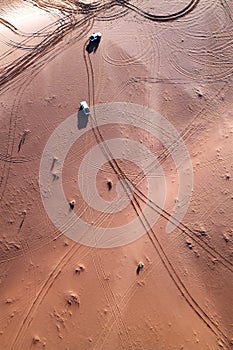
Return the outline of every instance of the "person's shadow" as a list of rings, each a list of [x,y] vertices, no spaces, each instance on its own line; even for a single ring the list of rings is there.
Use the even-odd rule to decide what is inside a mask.
[[[79,130],[85,128],[86,128],[86,127],[88,123],[88,115],[85,114],[83,109],[80,107],[79,111],[78,109],[77,118],[77,126]]]
[[[86,46],[86,50],[89,54],[92,53],[94,54],[97,50],[101,39],[101,37],[97,37],[94,41],[89,41],[88,45]]]

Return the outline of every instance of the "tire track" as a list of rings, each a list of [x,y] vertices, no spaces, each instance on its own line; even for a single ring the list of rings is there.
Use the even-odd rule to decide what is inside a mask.
[[[171,269],[171,267],[170,268],[169,263],[168,263],[164,257],[164,261],[168,264],[167,267],[168,265],[167,271],[169,271],[169,268]],[[182,288],[182,284],[179,284],[181,283],[177,280],[177,283],[180,287],[182,291],[183,286]],[[187,290],[186,292],[184,288],[183,294],[185,294],[188,299],[188,297]],[[195,304],[194,302],[193,307],[194,309],[194,305],[197,309],[197,311],[201,313],[201,312]],[[58,269],[58,275],[55,274],[54,276],[55,280],[54,278],[55,281],[60,272],[59,271]],[[192,299],[190,299],[190,303],[192,304]],[[208,318],[207,316],[206,322],[208,323]],[[204,316],[206,315],[203,316],[203,313],[202,316],[202,318],[206,319],[205,318]],[[171,270],[171,274],[173,274],[173,273],[172,270]],[[136,204],[135,207],[137,210]],[[140,209],[140,206],[137,208]],[[177,279],[174,277],[174,274],[173,277],[173,278]],[[213,325],[212,326],[214,329]],[[94,101],[94,98],[93,99]],[[165,255],[166,257],[166,254]]]
[[[169,213],[163,209],[159,207],[154,203],[150,201],[149,204],[151,208],[154,208],[154,210],[167,220],[180,225],[178,227],[181,232],[190,238],[192,238],[196,244],[209,254],[212,258],[216,258],[216,254],[218,256],[219,260],[229,271],[233,272],[233,265],[231,261],[224,257],[224,256],[208,243],[202,240],[202,238],[198,236],[196,232],[188,227],[187,225],[181,223],[173,216]],[[97,125],[97,120],[95,116],[95,110],[93,116],[94,122],[94,126],[97,130],[97,134],[93,128],[93,131],[95,136],[100,144],[100,146],[111,166],[120,180],[122,179],[130,181],[126,174],[122,172],[106,144]],[[190,130],[190,126],[202,113],[205,109],[205,106],[203,108],[189,125],[185,128],[181,134],[181,138],[186,141],[189,137],[197,131],[197,127],[195,127],[191,134]],[[91,65],[90,57],[85,59],[88,65],[87,67],[88,75],[91,74],[88,79],[88,85],[94,92],[94,83],[93,68],[88,66]],[[164,151],[157,157],[161,165],[171,155],[171,151],[175,149],[175,147],[178,143],[177,141],[172,147]],[[148,200],[146,196],[138,188],[140,181],[136,183],[131,183],[133,187],[138,198],[148,205]],[[131,189],[124,186],[124,190],[129,191],[127,192],[129,199],[131,190]],[[90,106],[95,103],[94,98],[89,97]],[[143,180],[144,178],[144,172],[143,174]],[[208,103],[211,104],[211,101]]]
[[[144,227],[150,239],[164,266],[175,285],[188,304],[197,315],[215,335],[223,340],[225,344],[231,344],[227,337],[223,332],[211,319],[196,301],[189,292],[176,272],[174,268],[162,247],[157,237],[143,213],[140,206],[138,199],[144,199],[144,203],[147,199],[143,193],[139,191],[134,187],[137,195],[133,194],[132,206],[137,216],[142,215],[142,219],[140,216],[141,223]],[[126,179],[125,175],[122,171],[105,143],[98,126],[94,106],[95,102],[94,95],[94,73],[90,58],[89,56],[85,58],[86,54],[85,48],[87,43],[87,41],[84,46],[84,57],[87,69],[87,75],[92,74],[88,77],[89,95],[89,101],[91,106],[93,103],[93,117],[94,125],[97,130],[97,134],[93,128],[93,132],[103,152],[106,156],[109,163],[115,172],[119,179]],[[170,214],[158,207],[161,216],[168,220],[169,220]],[[128,197],[130,197],[131,188],[125,184],[125,186],[122,182],[122,186]],[[184,232],[188,235],[189,233],[183,229],[182,232]],[[226,260],[223,256],[222,260]],[[229,267],[226,263],[225,267]],[[199,241],[196,242],[200,245]],[[179,224],[185,226],[183,224]]]
[[[125,6],[125,7],[130,9],[141,16],[145,19],[155,22],[163,22],[172,21],[176,20],[185,16],[194,10],[197,6],[200,1],[201,0],[191,0],[188,5],[187,5],[181,10],[169,15],[155,15],[145,11],[134,5],[126,0],[119,0],[118,2]]]
[[[12,157],[13,150],[14,146],[15,136],[16,130],[17,114],[20,101],[22,97],[23,90],[21,86],[17,91],[16,95],[11,111],[10,119],[10,123],[8,132],[7,151],[7,157]],[[0,198],[0,202],[2,201],[6,188],[10,171],[10,163],[4,162],[1,178],[0,185],[0,187],[4,186],[3,187]]]
[[[118,330],[118,335],[120,339],[121,343],[122,349],[133,350],[134,348],[129,332],[123,320],[120,308],[115,299],[114,293],[113,292],[108,281],[101,264],[99,254],[98,256],[95,250],[94,253],[95,257],[92,256],[93,263],[95,267],[97,277],[100,285],[101,285],[105,298],[109,305],[112,313],[113,321],[117,324]],[[102,275],[105,281],[104,283],[102,280],[101,275]]]
[[[202,238],[198,236],[196,232],[192,230],[186,225],[180,223],[178,227],[181,232],[191,238],[203,249],[212,257],[215,258],[217,254],[222,264],[230,271],[233,272],[233,265],[231,261],[226,258],[212,246],[206,242],[202,240]],[[206,109],[206,106],[201,109],[201,110],[187,127],[182,131],[180,139],[187,141],[190,137],[196,133],[201,126],[201,122],[198,126],[191,128],[192,124],[201,116]],[[164,164],[165,161],[170,157],[176,146],[180,140],[179,140],[173,144],[172,144],[170,148],[166,149],[159,154],[157,158],[160,162],[160,164]],[[144,178],[145,176],[144,172],[141,172],[134,180],[138,180],[137,182],[131,183],[140,199],[146,203],[146,198],[143,193],[138,190],[138,186]],[[172,216],[167,212],[161,208],[156,207],[156,203],[151,202],[148,204],[152,207],[154,207],[156,212],[160,213],[160,215],[166,217],[166,219],[171,221],[174,220],[174,223],[178,223],[175,217]],[[211,107],[213,99],[220,94],[220,92],[224,90],[227,84],[219,90],[215,96],[207,104]],[[154,163],[152,163],[150,167],[154,167]],[[123,176],[128,180],[127,176]]]
[[[68,33],[76,28],[81,28],[84,23],[92,18],[96,18],[102,12],[115,7],[122,7],[125,9],[129,9],[137,13],[146,19],[159,22],[160,21],[173,21],[186,15],[196,8],[200,0],[191,0],[189,4],[184,8],[182,10],[170,15],[160,16],[150,14],[138,8],[134,5],[124,0],[113,0],[106,4],[97,3],[93,4],[85,4],[79,1],[79,8],[78,13],[85,15],[87,16],[83,19],[77,21],[74,16],[70,17],[70,21],[66,15],[65,19],[68,19],[68,22],[60,28],[55,30],[50,36],[45,38],[42,42],[34,47],[32,51],[25,55],[21,58],[17,59],[11,64],[2,70],[2,73],[0,77],[0,87],[2,90],[9,86],[15,78],[22,74],[25,70],[34,65],[35,66],[38,59],[45,55],[65,37]],[[114,20],[114,16],[110,18]],[[63,6],[61,11],[64,11]],[[117,12],[115,16],[119,15]],[[45,5],[49,5],[46,2]]]
[[[105,342],[109,336],[111,332],[111,331],[115,324],[115,320],[111,314],[112,317],[109,318],[106,323],[94,345],[93,349],[96,350],[102,350],[104,346]],[[118,306],[121,314],[123,312],[132,298],[133,296],[137,291],[136,287],[139,280],[135,280],[129,287],[124,294],[121,299]],[[144,280],[148,277],[155,267],[151,265],[147,266],[144,266],[143,277],[144,275]]]
[[[60,261],[50,273],[48,278],[47,278],[27,312],[25,317],[21,323],[11,346],[11,349],[14,350],[18,349],[20,350],[22,349],[21,344],[22,344],[24,335],[33,320],[34,315],[38,308],[44,300],[46,296],[54,284],[64,268],[71,259],[82,246],[77,247],[77,243],[74,243],[70,249],[64,255]],[[86,246],[83,250],[85,251],[87,249]]]
[[[16,95],[11,112],[10,123],[8,134],[7,150],[7,154],[0,157],[1,160],[5,162],[3,166],[3,169],[0,183],[0,187],[3,186],[2,192],[1,194],[0,201],[2,200],[6,189],[7,184],[10,171],[10,163],[21,163],[34,160],[37,158],[33,156],[28,158],[17,158],[12,156],[14,148],[15,142],[15,135],[17,122],[17,118],[19,106],[24,92],[29,85],[32,81],[39,73],[43,68],[43,62],[42,66],[39,70],[37,65],[37,71],[29,79],[26,79],[19,89]],[[86,30],[90,30],[90,22],[87,22],[87,26]],[[85,30],[80,38],[81,41],[82,36],[85,35]],[[76,39],[74,37],[73,41]],[[8,167],[6,166],[8,162]]]
[[[127,36],[126,44],[126,48],[125,50],[124,39],[125,35],[121,37],[119,41],[118,35],[113,34],[116,32],[117,34],[119,29],[115,27],[112,33],[111,38],[113,41],[113,43],[109,43],[106,47],[104,47],[105,51],[103,53],[103,59],[109,64],[122,67],[130,64],[134,64],[141,65],[143,59],[143,63],[147,63],[154,59],[154,55],[156,55],[156,51],[154,49],[154,40],[143,41],[143,36],[141,30],[135,33],[135,27],[134,23],[129,23],[127,27],[127,31],[126,38]],[[137,46],[137,53],[131,54],[127,50],[127,45],[128,47],[127,41],[129,37],[135,42],[134,51]],[[111,53],[111,47],[117,46],[119,50],[119,58],[117,57],[115,58],[108,54],[109,50]],[[144,24],[143,30],[146,32],[148,31],[148,27]]]
[[[193,80],[199,80],[204,78],[207,82],[212,79],[217,80],[227,78],[232,75],[232,59],[231,61],[232,52],[231,48],[232,44],[232,40],[230,34],[232,31],[232,21],[227,13],[225,15],[226,21],[222,20],[221,15],[226,8],[222,5],[220,8],[220,4],[217,0],[216,2],[211,2],[209,7],[206,2],[203,13],[200,17],[198,25],[194,23],[187,26],[178,36],[178,40],[175,40],[169,37],[167,45],[175,52],[169,59],[170,63],[178,73]],[[225,37],[224,33],[227,33],[229,40],[223,44],[219,43],[219,39]],[[196,69],[199,69],[200,73],[196,74],[196,78],[194,78],[193,68],[195,64]],[[205,20],[206,15],[210,18],[210,22],[207,27]],[[190,47],[185,47],[187,42],[193,45]],[[190,66],[190,60],[194,62],[191,68]],[[214,26],[214,30],[208,30],[208,28],[212,28]],[[181,41],[183,44],[178,45]],[[214,67],[215,73],[213,70]]]
[[[230,341],[222,330],[212,320],[193,297],[184,284],[180,278],[164,250],[155,233],[148,222],[145,216],[143,216],[143,224],[150,240],[155,249],[159,256],[167,272],[177,288],[188,304],[191,308],[196,314],[206,325],[215,335],[219,340],[219,337],[230,350]],[[139,210],[138,215],[139,215],[141,211],[140,209],[140,205],[137,206]]]

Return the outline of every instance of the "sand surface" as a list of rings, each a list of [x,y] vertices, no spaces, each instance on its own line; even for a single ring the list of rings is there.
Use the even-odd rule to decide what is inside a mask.
[[[0,349],[101,350],[206,350],[229,349],[233,348],[233,315],[232,311],[233,279],[233,181],[233,85],[232,81],[233,65],[233,6],[230,0],[201,0],[186,13],[181,11],[188,6],[188,1],[132,1],[126,3],[102,1],[90,5],[66,3],[66,11],[60,12],[59,5],[44,12],[43,2],[9,2],[7,6],[1,0],[0,47],[1,65],[0,90],[0,211]],[[81,127],[74,122],[81,100],[87,100],[93,114],[87,119],[81,119]],[[110,231],[125,226],[137,219],[135,227],[123,233],[126,243],[118,246]],[[102,32],[102,38],[95,54],[86,52],[87,39],[94,32]],[[167,233],[167,224],[171,216],[176,219],[177,215],[173,210],[176,205],[177,212],[186,207],[182,220],[171,233]],[[154,215],[159,215],[156,221],[140,214],[146,208],[148,195],[153,195]],[[189,159],[179,158],[177,165],[174,159],[179,153],[178,141],[185,145]],[[170,125],[174,127],[179,137],[168,149],[163,145],[176,135]],[[162,209],[160,202],[162,185],[167,189]],[[47,144],[52,134],[57,137],[55,145]],[[108,204],[102,212],[97,204],[102,201]],[[145,264],[140,273],[136,273],[139,262]],[[78,225],[82,222],[89,224],[87,231]],[[76,200],[73,211],[69,206],[70,200]],[[97,150],[93,157],[87,157],[91,149]],[[138,227],[144,233],[135,239]],[[67,146],[74,135],[78,135],[70,147]],[[102,237],[107,248],[99,248]],[[63,201],[59,196],[61,185],[64,193]],[[65,121],[71,129],[67,137]],[[117,156],[121,147],[123,151],[121,159]],[[144,170],[140,166],[144,160],[147,165]],[[190,160],[193,173],[187,168]],[[86,192],[86,199],[82,194],[82,187]],[[116,162],[110,159],[116,153]],[[193,190],[189,196],[192,181]],[[86,238],[86,244],[79,243]],[[113,186],[109,191],[108,182]]]

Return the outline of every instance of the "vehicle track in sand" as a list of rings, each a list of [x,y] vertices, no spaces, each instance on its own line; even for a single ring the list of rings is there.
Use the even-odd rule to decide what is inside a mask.
[[[88,94],[89,105],[93,106],[94,114],[92,120],[94,122],[92,126],[94,135],[100,145],[102,151],[105,155],[120,181],[121,179],[131,181],[122,171],[114,158],[111,152],[102,136],[101,131],[100,131],[95,113],[94,84],[94,73],[90,57],[85,48],[86,48],[87,42],[84,45],[83,52],[87,70],[87,75],[89,90]],[[190,229],[187,225],[181,223],[178,227],[184,235],[193,239],[195,243],[205,251],[213,258],[218,257],[221,262],[229,271],[233,272],[233,263],[227,258],[199,236],[194,230]],[[181,133],[181,137],[185,142],[194,133],[198,131],[198,126],[194,126],[192,129],[192,124],[199,118],[206,109],[206,105],[196,116],[192,121]],[[141,172],[134,180],[138,181],[131,184],[135,191],[137,198],[142,200],[146,205],[147,199],[143,192],[138,189],[138,186],[144,177],[144,172]],[[161,152],[157,157],[161,165],[169,157],[171,156],[172,152],[178,144],[179,139],[176,143],[172,144],[170,148]],[[159,207],[154,203],[150,201],[149,204],[158,213],[167,220],[171,219],[174,223],[178,222],[176,218],[171,216],[171,214]],[[124,189],[128,192],[128,196],[130,196],[131,190],[127,185]],[[154,162],[150,165],[154,168]],[[212,101],[211,101],[207,105],[211,105]]]
[[[230,345],[230,340],[226,335],[203,309],[193,297],[183,283],[172,264],[165,252],[155,233],[144,215],[141,224],[145,227],[145,231],[148,235],[167,272],[183,297],[184,297],[187,303],[206,325],[217,337],[222,339],[228,348]],[[92,129],[97,141],[99,144],[102,151],[105,155],[110,165],[119,179],[125,179],[130,180],[122,171],[118,163],[114,158],[104,139],[98,126],[97,118],[95,114],[95,100],[94,95],[95,95],[94,72],[90,56],[86,51],[87,42],[86,42],[83,49],[84,59],[86,64],[89,90],[89,103],[93,108],[93,113],[92,117],[93,123]],[[200,239],[196,232],[180,222],[178,227],[181,232],[192,239],[205,251],[211,256],[215,258],[217,255],[223,265],[233,273],[233,264],[219,252],[218,252],[206,242]],[[145,205],[147,199],[143,192],[139,191],[136,184],[132,184],[134,188],[135,193],[131,202],[137,216],[142,213],[138,199],[144,200]],[[171,215],[162,208],[158,207],[155,203],[150,202],[149,204],[164,218],[168,221]],[[121,183],[124,190],[129,197],[132,193],[130,187]],[[177,221],[173,216],[171,220]]]
[[[92,18],[93,20],[100,13],[104,11],[112,10],[112,7],[118,6],[132,10],[150,20],[157,21],[173,21],[188,14],[196,7],[200,0],[191,0],[189,4],[183,9],[171,15],[158,16],[150,14],[125,1],[118,0],[114,0],[106,4],[99,3],[89,4],[79,4],[80,8],[79,10],[81,14],[87,14],[87,18],[76,20],[73,14],[69,19],[66,14],[66,16],[47,26],[46,28],[39,31],[38,35],[45,38],[38,44],[32,47],[29,53],[27,53],[14,61],[6,67],[3,67],[0,77],[0,92],[4,92],[12,82],[16,83],[18,81],[17,77],[21,78],[22,73],[33,65],[38,69],[38,63],[35,63],[49,53],[55,45],[59,43],[67,34],[77,28],[82,28],[85,23]],[[7,151],[6,154],[1,154],[0,160],[9,163],[8,165],[4,164],[3,169],[3,173],[1,177],[1,182],[4,178],[3,190],[1,196],[2,200],[6,188],[9,172],[6,168],[10,169],[10,162],[11,163],[19,163],[27,161],[27,159],[13,156],[14,143],[14,139],[17,119],[16,116],[20,100],[19,101],[15,101],[11,113],[9,130]],[[17,43],[15,48],[5,54],[9,55],[19,48],[25,49],[25,43],[27,44],[26,48],[28,49],[28,42],[37,36],[34,32],[30,38],[30,36],[24,39],[22,43]],[[123,10],[123,14],[120,14],[114,10],[114,12],[111,16],[107,16],[106,20],[114,19],[116,17],[125,15],[128,11]],[[55,24],[56,28],[49,36],[45,36],[48,29],[50,30]],[[18,94],[22,96],[22,91],[26,88],[20,88]],[[17,29],[13,26],[12,28],[17,34]],[[13,42],[12,44],[13,48],[15,45]],[[18,34],[22,34],[19,30]],[[43,3],[40,4],[43,8]]]
[[[180,279],[165,253],[154,232],[149,229],[146,218],[144,218],[144,222],[142,223],[145,227],[149,237],[168,273],[181,294],[193,310],[212,331],[216,336],[221,337],[227,342],[226,337],[219,327],[216,325],[195,301]],[[14,343],[16,347],[19,346],[26,329],[30,324],[33,316],[38,307],[40,306],[50,289],[55,282],[61,271],[76,252],[73,247],[63,257],[54,270],[52,271],[29,310],[18,332]],[[140,211],[140,206],[138,202],[138,198],[145,198],[144,194],[135,191],[134,202],[133,206],[137,215]],[[113,296],[112,291],[108,288],[106,295],[107,300],[113,301],[114,308],[113,313],[114,315],[119,314],[119,310]],[[93,81],[88,83],[92,86],[93,94],[89,98],[92,102],[94,107],[94,74],[92,66],[88,73],[92,75],[92,77],[88,79]],[[125,174],[121,170],[117,162],[113,162],[113,169],[120,178],[126,178]],[[95,120],[97,129],[96,134],[100,143],[104,141],[98,128],[97,120]],[[216,251],[213,251],[213,255],[217,255],[229,266],[233,266],[229,262]],[[183,227],[181,230],[183,233],[193,235],[193,231],[188,229],[187,227]],[[12,119],[11,134],[14,140],[14,126],[16,121]],[[166,219],[171,215],[169,213],[163,212],[161,208],[156,208],[156,210],[162,211],[161,215],[163,214]],[[191,6],[187,9],[191,10],[198,4],[191,0]],[[148,14],[144,13],[146,19],[155,20],[153,15],[148,18]],[[126,187],[125,189],[130,196],[131,190]],[[121,320],[120,321],[119,327],[125,327]],[[109,157],[109,150],[104,149],[104,151]],[[12,144],[9,147],[10,153],[13,148]],[[104,272],[101,268],[101,275],[104,276]],[[16,105],[19,105],[19,101],[16,99]],[[138,14],[142,15],[141,9],[138,13]],[[128,9],[135,10],[134,9],[127,6]],[[178,18],[182,15],[177,14]],[[155,205],[155,203],[150,203],[151,205]],[[69,223],[66,228],[69,229]],[[97,268],[100,265],[97,262]],[[164,19],[168,21],[172,19]],[[186,133],[190,133],[189,129]],[[213,248],[209,248],[211,252]],[[14,110],[13,113],[17,114]]]

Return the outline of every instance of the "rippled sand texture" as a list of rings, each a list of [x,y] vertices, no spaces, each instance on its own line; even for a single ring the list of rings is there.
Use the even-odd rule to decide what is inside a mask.
[[[141,350],[204,350],[231,349],[233,345],[232,313],[233,275],[233,217],[232,213],[233,199],[233,105],[232,98],[233,48],[233,6],[231,0],[169,1],[102,1],[93,3],[32,1],[1,3],[0,46],[1,67],[0,84],[0,193],[1,205],[0,252],[0,350],[50,349]],[[79,135],[70,148],[66,148],[68,140],[65,128],[54,131],[71,116],[76,116],[81,100],[86,100],[91,107],[92,115],[85,125],[72,124],[70,135]],[[173,157],[179,152],[178,141],[185,145],[193,168],[193,189],[191,198],[186,191],[180,201],[179,188],[191,173],[186,171],[188,159],[182,159],[176,164]],[[113,248],[112,230],[128,224],[136,219],[136,227],[125,232],[123,237],[131,237],[133,242]],[[87,39],[94,32],[102,32],[102,39],[95,54],[86,52]],[[187,210],[181,222],[171,233],[166,233],[169,219],[177,225],[175,207],[178,212],[187,206]],[[155,199],[149,203],[157,218],[151,225],[148,217],[141,213],[148,204],[147,199],[151,192]],[[126,104],[125,110],[119,109],[119,114],[112,111],[117,101],[140,105],[134,115]],[[51,154],[43,152],[53,132],[59,137]],[[171,139],[170,123],[181,136],[166,149],[164,142]],[[71,231],[78,240],[89,235],[92,245],[83,245],[71,238]],[[48,187],[41,187],[40,171],[48,172]],[[98,248],[96,236],[99,232],[109,248]],[[52,163],[41,170],[41,159],[47,154]],[[97,206],[97,199],[110,204],[101,212]],[[165,202],[159,205],[162,184],[166,190]],[[111,156],[123,146],[122,157],[112,160]],[[143,170],[137,162],[140,157],[149,162]],[[139,239],[134,240],[136,228],[142,229],[144,233]],[[87,158],[89,153],[96,146],[97,157]],[[58,187],[63,187],[64,199],[61,204]],[[101,110],[100,103],[110,103],[110,108]],[[130,140],[135,145],[131,154],[127,145]],[[69,206],[70,200],[76,200],[73,211]],[[82,229],[81,222],[87,222],[89,229]],[[139,261],[145,265],[136,274]],[[157,113],[149,120],[149,109]],[[56,222],[51,222],[51,216],[56,213]],[[156,138],[153,130],[157,130],[160,140]],[[66,151],[62,164],[60,155]],[[142,157],[141,148],[148,150]],[[117,139],[118,145],[109,144]],[[118,193],[123,195],[117,203]],[[84,199],[82,188],[87,191]],[[158,112],[164,119],[158,119]]]

